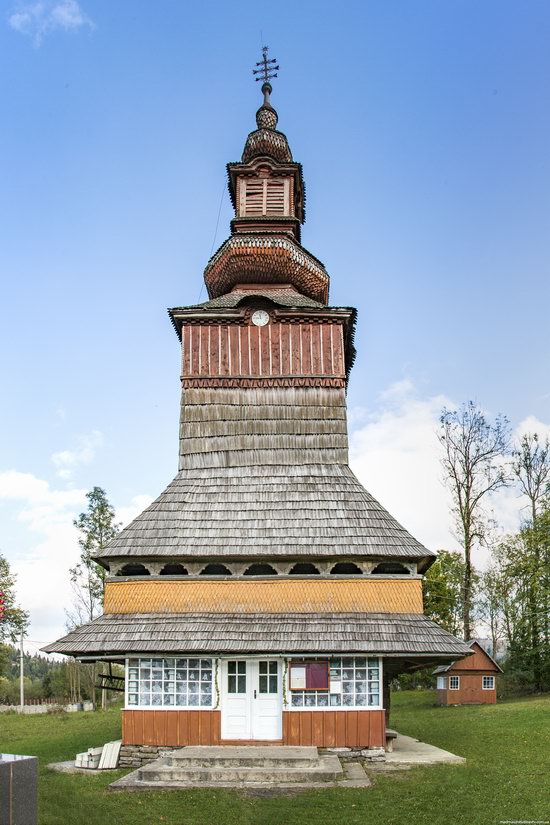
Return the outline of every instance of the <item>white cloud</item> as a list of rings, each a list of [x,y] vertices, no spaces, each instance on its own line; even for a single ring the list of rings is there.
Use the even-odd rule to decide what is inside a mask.
[[[72,450],[64,450],[52,454],[51,459],[54,465],[57,469],[56,475],[66,481],[71,478],[75,469],[80,465],[86,465],[91,463],[95,457],[96,450],[103,445],[103,434],[97,430],[93,430],[91,433],[76,437],[76,447]]]
[[[537,433],[543,441],[547,436],[550,440],[550,425],[542,422],[534,416],[531,415],[526,417],[519,423],[514,432],[517,443],[523,435]]]
[[[363,410],[359,416],[360,426],[352,430],[350,436],[350,461],[352,468],[371,494],[375,496],[403,526],[430,549],[457,549],[457,543],[451,533],[451,520],[449,514],[449,495],[442,482],[439,444],[436,437],[438,418],[442,408],[455,406],[451,400],[442,395],[425,398],[419,398],[409,380],[394,384],[380,396],[379,406],[372,412]],[[358,417],[352,413],[351,421]]]
[[[392,385],[380,397],[380,402],[375,410],[351,410],[350,458],[352,468],[368,490],[418,539],[430,549],[461,549],[453,533],[450,496],[443,483],[443,475],[440,462],[441,450],[436,436],[440,412],[444,406],[454,410],[458,404],[443,395],[422,398],[418,395],[412,382],[405,380]],[[511,486],[486,499],[486,510],[496,521],[499,531],[506,533],[518,530],[525,499],[520,496],[517,487]],[[537,432],[543,437],[550,432],[550,426],[529,415],[517,425],[513,434],[516,441],[526,432]],[[475,554],[474,562],[483,567],[488,559],[488,551],[481,547]]]
[[[8,17],[8,25],[18,33],[32,37],[35,46],[40,46],[45,36],[55,31],[75,32],[85,27],[93,29],[95,24],[81,8],[76,0],[38,0],[38,2],[30,3],[21,3]]]
[[[23,528],[19,545],[22,551],[14,558],[13,546],[2,548],[17,576],[17,592],[20,603],[31,612],[31,637],[45,642],[50,638],[49,633],[63,631],[64,623],[64,607],[69,605],[72,598],[68,574],[69,567],[74,565],[78,554],[77,534],[72,522],[77,513],[86,503],[85,490],[56,490],[51,488],[48,482],[33,475],[12,470],[0,473],[0,500],[6,511],[4,518],[6,525],[11,520]]]
[[[4,511],[5,536],[10,531],[9,546],[4,543],[0,550],[8,559],[13,570],[17,575],[17,587],[18,601],[31,613],[30,646],[36,648],[65,634],[65,608],[71,606],[73,599],[68,570],[76,563],[79,554],[78,535],[72,520],[87,507],[86,489],[57,490],[46,481],[31,474],[12,470],[0,473],[0,505]],[[151,496],[137,494],[128,505],[117,508],[117,518],[125,522],[137,515],[141,508],[150,504]]]

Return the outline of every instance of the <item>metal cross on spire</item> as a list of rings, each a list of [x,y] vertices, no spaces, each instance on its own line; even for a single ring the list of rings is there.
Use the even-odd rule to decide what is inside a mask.
[[[272,79],[278,76],[277,72],[279,69],[279,65],[272,65],[277,63],[276,59],[268,59],[268,46],[264,46],[262,49],[263,55],[262,60],[256,63],[257,68],[252,70],[256,81],[263,81],[264,84],[269,82]]]

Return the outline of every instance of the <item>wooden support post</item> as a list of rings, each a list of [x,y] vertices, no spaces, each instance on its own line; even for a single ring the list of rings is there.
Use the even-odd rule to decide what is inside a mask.
[[[390,727],[390,715],[391,697],[390,682],[391,678],[384,668],[383,677],[383,704],[385,711],[385,720],[386,728]]]

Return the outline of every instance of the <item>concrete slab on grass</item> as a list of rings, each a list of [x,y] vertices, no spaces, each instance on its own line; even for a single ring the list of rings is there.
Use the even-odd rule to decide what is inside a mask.
[[[386,765],[418,765],[441,764],[463,764],[466,760],[462,757],[449,752],[432,745],[420,741],[408,736],[398,734],[397,738],[394,740],[393,751],[386,754]]]

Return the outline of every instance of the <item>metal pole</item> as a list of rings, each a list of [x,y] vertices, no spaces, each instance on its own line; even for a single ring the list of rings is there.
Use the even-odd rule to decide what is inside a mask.
[[[23,649],[24,635],[21,631],[20,644],[20,710],[22,714],[24,711],[24,647]]]

